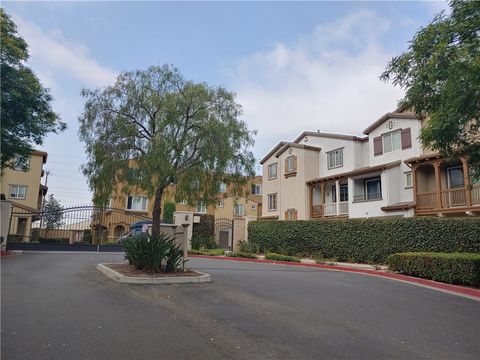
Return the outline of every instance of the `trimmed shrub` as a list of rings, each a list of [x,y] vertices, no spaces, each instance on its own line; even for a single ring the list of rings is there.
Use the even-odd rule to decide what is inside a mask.
[[[462,284],[480,287],[480,254],[458,253],[439,253],[420,252],[416,253],[401,253],[388,256],[388,263],[390,270],[392,270],[409,275],[453,284]]]
[[[191,245],[192,249],[198,250],[205,249],[217,249],[219,246],[216,242],[214,238],[210,236],[193,236],[191,241]]]
[[[258,254],[260,251],[259,245],[257,244],[251,243],[247,241],[241,240],[239,242],[239,250],[241,251],[239,252],[255,254],[254,253]]]
[[[363,263],[386,263],[388,256],[395,253],[424,251],[433,252],[457,252],[480,253],[480,220],[469,218],[441,218],[416,217],[412,218],[356,219],[340,220],[273,221],[260,221],[250,222],[248,226],[249,243],[258,244],[260,251],[285,252],[290,255],[305,256],[312,256],[319,253],[326,258],[335,258],[339,261],[353,261]]]
[[[230,257],[234,257],[249,258],[255,259],[258,257],[255,254],[246,252],[232,252],[226,256]]]
[[[67,238],[38,238],[39,243],[48,244],[69,244],[69,239]]]
[[[286,261],[291,262],[300,262],[300,260],[298,257],[285,255],[281,254],[273,253],[266,253],[265,255],[265,259],[270,260]]]
[[[204,250],[192,249],[188,251],[189,254],[194,255],[198,255],[217,256],[224,255],[225,253],[226,252],[222,249],[206,249]]]

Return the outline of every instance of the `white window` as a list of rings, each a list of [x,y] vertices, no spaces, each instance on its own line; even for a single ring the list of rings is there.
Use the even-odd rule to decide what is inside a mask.
[[[220,208],[224,208],[224,202],[223,201],[219,201],[217,204],[217,207]]]
[[[226,193],[227,189],[227,184],[222,182],[222,183],[219,184],[219,192],[222,193]]]
[[[206,213],[206,207],[205,202],[201,201],[197,201],[196,206],[196,212],[199,213]]]
[[[183,205],[187,205],[187,201],[188,200],[184,199],[180,201],[180,204]]]
[[[276,193],[274,194],[269,194],[268,197],[268,211],[276,211],[277,209],[277,195]]]
[[[381,180],[380,178],[377,178],[373,179],[365,180],[365,190],[366,200],[372,200],[381,199],[382,197],[381,184]]]
[[[286,172],[292,172],[296,171],[296,156],[292,155],[292,156],[287,157],[287,167]]]
[[[243,216],[245,213],[244,208],[244,204],[235,204],[234,211],[234,215],[239,216]]]
[[[383,152],[385,153],[401,149],[401,130],[398,130],[393,132],[382,135],[383,139]]]
[[[285,220],[297,220],[297,213],[296,209],[288,209],[286,212],[286,216]]]
[[[251,191],[252,195],[261,195],[262,193],[262,185],[260,184],[252,184],[252,188]]]
[[[27,186],[23,185],[10,185],[10,198],[21,199],[25,199],[26,195]]]
[[[412,177],[412,172],[406,172],[405,175],[405,187],[407,188],[411,188],[413,186]]]
[[[277,163],[273,163],[275,164],[268,165],[268,178],[269,180],[278,178],[277,177]]]
[[[344,185],[340,185],[340,202],[347,202],[348,200],[348,185],[346,184],[342,184]],[[336,186],[333,186],[332,189],[332,201],[334,204],[337,200],[336,193]]]
[[[257,209],[257,205],[256,204],[252,204],[252,208],[253,210]]]
[[[24,161],[23,162],[20,158],[16,158],[14,161],[13,168],[14,170],[19,171],[23,171],[25,172],[29,170],[30,164],[30,160],[29,158]]]
[[[328,152],[327,153],[327,159],[328,169],[336,168],[338,167],[342,167],[343,165],[343,148],[339,149],[338,149]]]
[[[147,208],[148,198],[143,196],[128,196],[127,201],[127,210],[142,211],[147,211]]]

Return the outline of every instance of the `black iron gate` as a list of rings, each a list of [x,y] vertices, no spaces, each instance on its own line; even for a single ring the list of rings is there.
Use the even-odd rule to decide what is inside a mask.
[[[233,250],[233,219],[223,218],[215,218],[215,239],[221,248],[227,250]]]
[[[115,244],[119,238],[126,234],[134,223],[152,219],[144,215],[131,212],[122,209],[95,207],[97,206],[76,206],[54,211],[34,211],[18,207],[13,207],[10,221],[7,242],[11,244],[17,243],[64,244]]]

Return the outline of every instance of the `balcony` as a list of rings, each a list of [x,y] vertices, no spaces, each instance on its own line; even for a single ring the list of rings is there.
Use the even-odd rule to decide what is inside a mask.
[[[381,200],[382,198],[382,193],[380,192],[373,192],[375,193],[363,194],[357,194],[353,196],[353,201],[355,202],[370,201]]]
[[[416,198],[416,211],[420,213],[432,211],[438,212],[441,210],[458,210],[467,211],[473,207],[480,206],[480,185],[474,185],[471,189],[465,188],[453,188],[440,190],[440,196],[438,196],[437,192],[431,192],[417,193]]]
[[[339,202],[339,210],[337,214],[337,203],[314,205],[312,206],[311,213],[313,218],[325,217],[344,216],[348,215],[348,201]]]

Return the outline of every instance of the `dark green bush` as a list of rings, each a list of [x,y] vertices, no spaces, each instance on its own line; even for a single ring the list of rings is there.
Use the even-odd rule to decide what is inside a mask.
[[[193,236],[191,241],[191,245],[192,249],[198,250],[205,249],[217,249],[219,246],[216,242],[213,236]]]
[[[258,244],[248,242],[248,241],[241,240],[240,242],[239,240],[239,251],[245,253],[249,253],[253,254],[254,253],[258,254],[260,252],[260,248]]]
[[[352,261],[364,263],[386,263],[388,256],[395,253],[424,251],[435,252],[459,252],[480,253],[480,220],[469,218],[441,218],[416,217],[408,218],[360,219],[336,220],[280,221],[260,221],[250,222],[248,226],[249,242],[258,245],[261,251],[285,252],[291,255],[304,256],[312,256],[319,253],[326,258],[336,258],[340,261]]]
[[[126,238],[123,242],[123,249],[126,255],[126,259],[138,269],[148,272],[173,272],[184,266],[183,251],[179,245],[175,244],[175,239],[163,234],[156,236],[152,236],[146,233],[142,233],[137,235]]]
[[[165,223],[172,224],[174,219],[174,214],[176,210],[176,204],[173,202],[168,201],[164,203],[163,214],[163,222]]]
[[[87,230],[84,230],[82,242],[90,244],[92,243],[92,231],[89,229],[85,229]]]
[[[300,260],[298,257],[285,255],[281,254],[273,253],[266,253],[265,255],[265,259],[270,260],[286,261],[293,262],[300,262]]]
[[[421,252],[415,253],[401,253],[388,256],[388,263],[390,270],[397,271],[409,275],[454,284],[462,284],[480,287],[480,254],[458,253],[437,253]]]
[[[38,238],[39,243],[48,244],[67,244],[69,243],[69,239],[67,238]]]
[[[216,218],[212,215],[206,214],[198,214],[194,215],[200,217],[200,222],[196,223],[193,224],[193,232],[192,237],[214,237],[215,219]]]
[[[192,249],[188,251],[189,254],[194,255],[198,255],[217,256],[224,255],[225,251],[222,249],[206,249],[202,250]]]
[[[251,258],[255,259],[258,257],[255,254],[246,252],[232,252],[227,255],[229,257],[236,257],[247,258]]]

